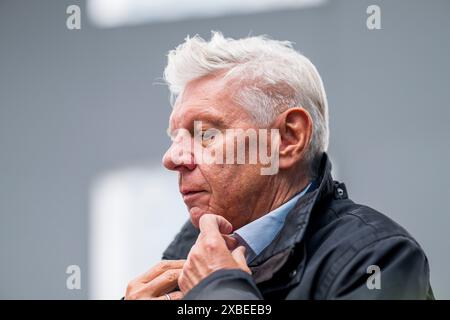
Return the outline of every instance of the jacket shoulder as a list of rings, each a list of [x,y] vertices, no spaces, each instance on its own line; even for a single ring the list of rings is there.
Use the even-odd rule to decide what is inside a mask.
[[[368,206],[355,203],[348,199],[344,200],[336,200],[331,203],[327,211],[326,223],[331,225],[336,232],[352,230],[350,242],[354,245],[361,242],[361,244],[369,242],[375,242],[384,239],[394,237],[399,237],[407,239],[419,246],[417,242],[406,229],[384,214]]]
[[[424,298],[429,290],[429,272],[428,261],[422,249],[415,239],[400,225],[385,215],[367,206],[355,203],[348,199],[332,200],[327,209],[316,215],[321,217],[312,230],[309,247],[311,260],[315,260],[320,271],[320,284],[317,294],[328,299],[360,297],[371,299],[377,295],[381,298]],[[368,269],[372,266],[380,267],[384,280],[390,285],[392,290],[372,291],[367,289],[365,282],[368,277]],[[408,291],[402,290],[406,287],[399,282],[409,283]],[[415,294],[405,295],[406,291]],[[358,287],[358,291],[351,289]]]

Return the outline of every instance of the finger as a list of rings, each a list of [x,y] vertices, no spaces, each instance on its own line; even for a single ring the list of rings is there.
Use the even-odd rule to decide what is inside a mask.
[[[168,293],[168,296],[171,298],[169,299],[168,298],[165,294],[161,296],[151,299],[153,300],[181,300],[184,296],[184,294],[180,291],[176,291]]]
[[[151,281],[146,284],[144,288],[141,289],[142,293],[152,297],[160,296],[173,290],[177,287],[178,279],[183,269],[170,269],[155,278]]]
[[[231,223],[221,216],[213,214],[205,214],[200,217],[199,224],[200,232],[206,233],[210,233],[227,234],[231,233],[233,229]]]
[[[137,279],[139,281],[145,283],[149,282],[158,276],[162,274],[168,270],[175,269],[182,269],[184,264],[187,260],[165,260],[161,261],[146,272]]]
[[[184,294],[180,291],[174,291],[176,292],[172,292],[168,294],[170,296],[171,300],[180,300],[184,298]]]
[[[246,258],[245,255],[246,248],[244,246],[240,246],[231,252],[232,256],[241,269],[251,274],[251,272],[247,264]]]
[[[229,235],[222,235],[222,236],[225,241],[227,246],[230,251],[234,250],[238,246],[238,242],[239,243],[237,239]]]

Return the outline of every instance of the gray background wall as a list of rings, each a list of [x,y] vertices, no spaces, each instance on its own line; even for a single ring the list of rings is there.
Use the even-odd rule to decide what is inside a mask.
[[[108,29],[99,29],[88,24],[84,1],[40,1],[4,0],[0,2],[0,298],[88,298],[89,278],[87,272],[88,242],[89,189],[95,176],[102,172],[135,164],[158,164],[168,142],[165,131],[169,109],[167,88],[153,84],[161,77],[167,51],[180,43],[187,34],[199,34],[208,38],[210,30],[221,30],[226,36],[239,37],[251,34],[267,34],[277,39],[295,41],[295,47],[311,58],[322,74],[329,98],[331,129],[330,155],[335,160],[338,177],[345,181],[353,199],[381,210],[407,228],[423,246],[430,260],[433,285],[437,298],[450,298],[450,249],[449,185],[450,91],[450,1],[330,1],[327,5],[315,8]],[[370,31],[365,27],[366,7],[371,4],[379,4],[382,12],[382,30]],[[82,9],[82,29],[77,31],[66,30],[66,6],[78,3]],[[82,290],[67,290],[65,269],[70,264],[80,265],[82,272]]]

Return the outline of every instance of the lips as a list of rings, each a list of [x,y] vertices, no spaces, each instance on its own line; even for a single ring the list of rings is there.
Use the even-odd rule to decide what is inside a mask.
[[[191,203],[196,200],[200,197],[206,193],[206,191],[204,190],[199,190],[187,189],[182,188],[181,190],[182,198],[183,196],[183,201],[187,204]]]

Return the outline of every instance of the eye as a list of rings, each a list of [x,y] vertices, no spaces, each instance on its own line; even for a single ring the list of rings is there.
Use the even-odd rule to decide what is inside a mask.
[[[210,131],[203,131],[202,134],[202,140],[205,141],[213,141],[215,138],[215,133]]]
[[[205,147],[213,146],[216,142],[219,137],[220,133],[219,131],[211,129],[203,131],[202,130],[201,137],[202,138],[201,141],[202,145]]]

